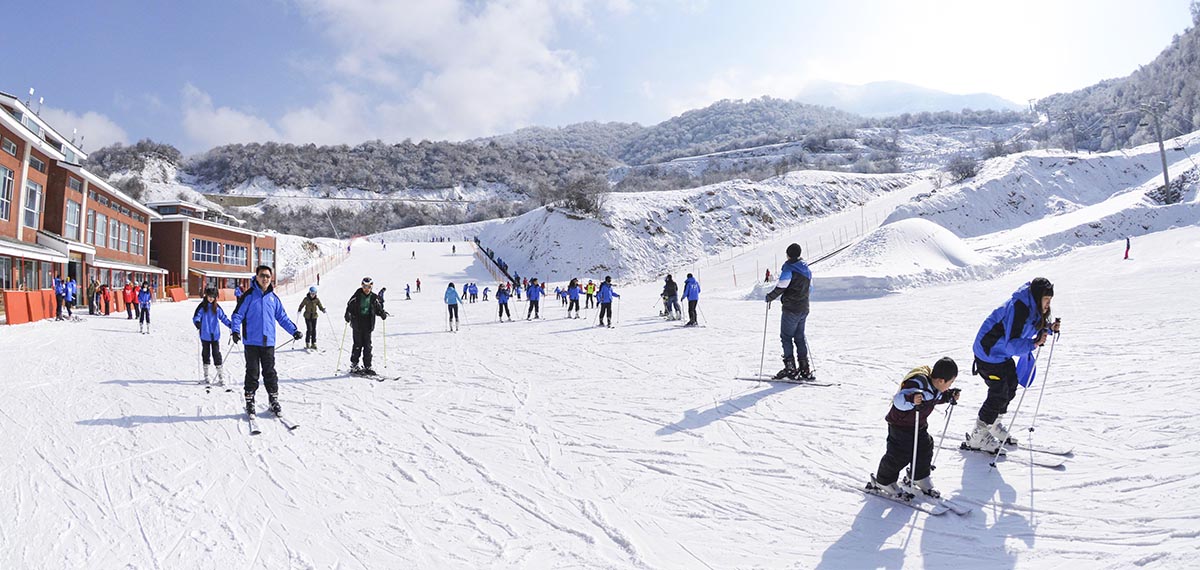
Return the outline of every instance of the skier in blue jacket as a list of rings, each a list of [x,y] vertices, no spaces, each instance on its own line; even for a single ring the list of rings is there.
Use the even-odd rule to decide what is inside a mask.
[[[565,294],[569,302],[567,308],[567,317],[571,319],[571,313],[574,309],[576,319],[580,318],[580,304],[579,302],[582,289],[577,278],[572,278],[566,290]]]
[[[543,293],[543,288],[539,285],[537,277],[530,280],[526,292],[528,299],[527,320],[530,320],[531,316],[535,319],[540,319],[540,310],[539,305],[540,299]]]
[[[217,290],[213,288],[207,288],[201,301],[194,311],[193,322],[199,333],[202,346],[203,381],[206,385],[210,383],[210,361],[215,364],[217,386],[224,386],[225,380],[223,369],[223,359],[220,346],[220,323],[224,324],[232,330],[232,323],[217,303]]]
[[[273,270],[269,265],[259,265],[255,272],[256,276],[255,282],[242,296],[231,320],[231,338],[235,344],[242,340],[241,330],[245,333],[244,359],[246,364],[245,384],[244,389],[247,414],[255,415],[255,394],[259,386],[260,368],[269,398],[269,409],[274,413],[281,413],[281,407],[278,401],[278,378],[275,368],[275,327],[277,323],[297,341],[304,336],[289,318],[281,301],[273,291]]]
[[[149,312],[152,301],[152,293],[150,289],[148,281],[144,281],[137,293],[137,306],[139,310],[139,328],[141,332],[144,325],[144,334],[150,334],[150,317]]]
[[[688,300],[689,318],[689,322],[684,326],[698,326],[697,315],[697,307],[700,291],[700,287],[697,281],[691,273],[688,273],[684,284],[681,297]]]
[[[76,301],[78,292],[78,287],[73,277],[68,277],[64,285],[64,305],[69,319],[73,317],[73,307]]]
[[[459,320],[459,304],[461,299],[453,283],[450,282],[444,294],[444,300],[448,309],[448,315],[450,330],[453,331]]]
[[[1008,427],[1002,424],[1008,405],[1015,396],[1020,382],[1015,357],[1031,364],[1027,367],[1032,375],[1033,351],[1044,344],[1049,334],[1059,332],[1059,322],[1050,322],[1051,302],[1054,292],[1053,284],[1046,278],[1038,277],[1018,288],[1006,302],[991,313],[981,325],[973,345],[974,361],[973,372],[983,377],[988,389],[988,394],[979,411],[975,428],[970,434],[966,443],[967,447],[993,452],[1010,440]]]
[[[65,284],[60,275],[53,278],[53,285],[56,301],[56,309],[55,320],[63,320],[62,313],[65,297]]]
[[[621,296],[612,290],[611,276],[606,276],[600,285],[596,296],[600,309],[598,326],[603,326],[612,327],[612,304],[613,298],[618,298]],[[608,319],[606,326],[604,319],[607,314]]]
[[[511,313],[508,306],[510,296],[507,284],[502,284],[498,286],[495,297],[498,304],[498,318],[502,323],[503,317],[507,316],[509,321],[512,321]]]
[[[786,250],[787,260],[782,267],[776,288],[766,295],[767,304],[782,296],[782,310],[780,334],[783,350],[784,368],[775,375],[774,379],[794,378],[813,379],[808,356],[805,326],[809,311],[812,275],[808,266],[801,258],[802,248],[794,242]]]

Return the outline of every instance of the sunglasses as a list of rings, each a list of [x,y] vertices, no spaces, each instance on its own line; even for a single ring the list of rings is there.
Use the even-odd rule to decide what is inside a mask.
[[[261,274],[261,273],[256,276],[259,278],[264,278],[269,279],[273,276],[270,274]]]

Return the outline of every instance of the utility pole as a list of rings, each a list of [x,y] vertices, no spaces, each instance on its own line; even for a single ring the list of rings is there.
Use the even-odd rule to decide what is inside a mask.
[[[1164,189],[1169,188],[1169,179],[1167,162],[1163,140],[1161,126],[1161,115],[1165,110],[1165,102],[1157,101],[1147,104],[1142,104],[1141,108],[1152,116],[1154,120],[1154,126],[1160,152],[1160,157],[1162,165],[1164,182]]]

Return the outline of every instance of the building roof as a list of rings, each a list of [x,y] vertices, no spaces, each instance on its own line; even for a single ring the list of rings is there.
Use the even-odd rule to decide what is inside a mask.
[[[66,156],[56,149],[42,138],[32,131],[24,124],[8,113],[0,110],[0,123],[16,133],[28,142],[34,145],[42,152],[53,159],[60,160],[65,160]]]
[[[169,215],[162,215],[157,219],[155,219],[151,225],[171,222],[188,222],[248,235],[255,237],[268,237],[266,234],[238,226],[233,226],[182,214],[173,214]]]
[[[69,261],[68,257],[59,252],[44,246],[15,240],[0,236],[0,255],[5,255],[22,258],[58,263],[64,263]]]
[[[23,104],[16,96],[0,91],[0,102],[15,107],[32,120],[42,129],[49,132],[56,139],[58,143],[72,150],[81,160],[87,158],[87,154],[64,137],[35,113]]]
[[[181,200],[163,200],[159,201],[146,202],[146,206],[153,208],[156,208],[162,206],[183,206],[199,212],[209,212],[208,208],[189,201]]]

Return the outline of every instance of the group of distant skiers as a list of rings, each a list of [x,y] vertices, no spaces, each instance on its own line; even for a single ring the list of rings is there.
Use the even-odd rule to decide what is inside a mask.
[[[972,373],[982,377],[987,387],[987,395],[978,412],[975,426],[963,444],[966,449],[995,453],[1004,445],[1014,443],[1004,422],[1004,416],[1022,381],[1032,377],[1036,350],[1044,345],[1049,336],[1060,332],[1060,321],[1051,319],[1051,303],[1054,293],[1053,283],[1043,277],[1038,277],[1018,288],[1006,302],[992,312],[981,325],[974,341]],[[886,418],[888,429],[885,453],[867,486],[869,490],[907,500],[919,493],[935,498],[941,497],[930,479],[934,442],[927,430],[927,419],[937,404],[957,404],[961,390],[952,387],[958,375],[957,362],[944,356],[932,365],[915,368],[903,378]],[[812,272],[801,256],[801,247],[794,243],[786,247],[787,260],[782,266],[776,286],[765,298],[768,305],[781,298],[780,336],[783,350],[784,368],[775,375],[774,379],[813,379],[805,334],[805,325],[809,312]],[[898,484],[900,471],[910,465],[909,487],[905,489]]]
[[[88,285],[86,292],[89,315],[111,315],[113,303],[118,294],[125,305],[128,320],[139,319],[139,332],[148,334],[150,319],[149,309],[153,299],[153,292],[148,281],[143,282],[140,287],[129,280],[120,292],[113,292],[108,284],[101,284],[94,278]],[[55,275],[52,285],[56,300],[55,313],[55,321],[74,320],[73,310],[79,299],[81,291],[74,277],[69,276],[65,279],[60,275]]]

